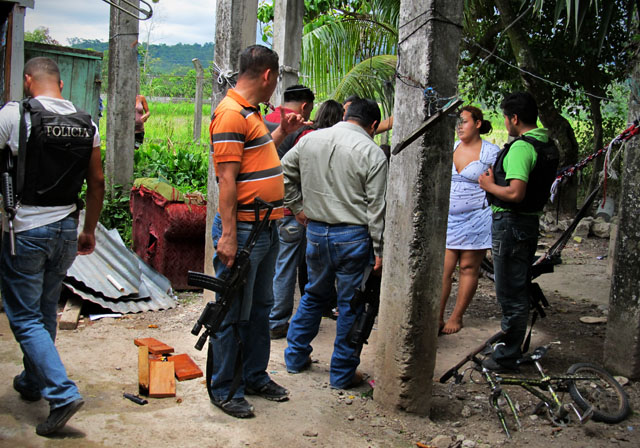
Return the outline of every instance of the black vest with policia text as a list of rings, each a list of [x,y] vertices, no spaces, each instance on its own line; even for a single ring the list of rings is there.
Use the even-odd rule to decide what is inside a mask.
[[[70,205],[78,202],[78,197],[86,176],[93,148],[95,130],[90,115],[83,111],[65,115],[46,110],[38,100],[28,98],[22,101],[23,112],[21,116],[28,111],[31,118],[31,130],[26,146],[26,154],[18,157],[18,178],[20,178],[21,165],[20,159],[24,160],[23,182],[18,181],[17,198],[23,205],[48,206]],[[21,150],[25,144],[21,143]]]
[[[487,197],[490,204],[499,207],[510,210],[514,212],[527,213],[541,212],[549,199],[551,186],[556,176],[559,160],[559,152],[553,141],[549,138],[548,142],[543,142],[530,136],[522,135],[506,145],[499,153],[493,168],[494,172],[495,183],[500,186],[508,186],[510,182],[506,178],[503,161],[512,145],[517,141],[522,140],[532,145],[537,153],[537,159],[533,169],[529,175],[524,199],[520,203],[503,201],[488,192]]]

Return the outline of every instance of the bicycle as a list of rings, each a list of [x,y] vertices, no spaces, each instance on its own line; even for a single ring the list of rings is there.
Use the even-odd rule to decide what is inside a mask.
[[[570,422],[571,416],[575,415],[580,423],[584,424],[590,419],[607,423],[617,423],[625,419],[631,412],[628,398],[621,385],[604,369],[591,363],[579,363],[571,365],[565,375],[547,376],[539,360],[548,352],[549,346],[541,346],[522,358],[518,364],[533,363],[541,377],[532,378],[504,376],[484,368],[480,356],[488,356],[492,351],[492,344],[499,343],[505,333],[498,332],[477,348],[465,356],[463,360],[443,374],[439,381],[444,384],[453,376],[456,384],[461,384],[467,371],[470,371],[469,378],[474,384],[479,382],[473,378],[473,372],[480,372],[483,379],[491,388],[490,401],[507,436],[511,438],[505,415],[501,407],[500,398],[508,405],[519,430],[521,426],[515,405],[502,386],[520,386],[540,400],[533,413],[545,408],[552,423],[557,426],[565,426]],[[563,402],[563,397],[567,391],[574,402]],[[459,370],[469,362],[474,364],[460,373]]]

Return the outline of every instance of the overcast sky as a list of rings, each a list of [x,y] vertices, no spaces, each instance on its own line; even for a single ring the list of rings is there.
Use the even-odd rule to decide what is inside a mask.
[[[26,10],[25,31],[31,31],[42,26],[50,29],[50,35],[62,45],[68,45],[68,38],[74,37],[107,41],[109,32],[109,14],[110,6],[102,0],[35,0],[35,8]],[[147,27],[151,26],[150,44],[202,43],[214,41],[214,21],[216,0],[161,0],[157,3],[147,0],[153,10],[153,19],[140,22],[140,42],[146,41]]]

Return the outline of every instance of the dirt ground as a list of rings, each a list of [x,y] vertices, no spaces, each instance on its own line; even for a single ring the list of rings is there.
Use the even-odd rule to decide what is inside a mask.
[[[467,313],[463,330],[455,335],[439,337],[435,379],[425,377],[425,381],[435,381],[430,418],[383,410],[371,399],[371,387],[366,384],[350,392],[333,390],[328,385],[328,374],[335,324],[331,319],[323,319],[319,335],[314,342],[312,370],[296,375],[287,374],[283,361],[284,339],[273,341],[269,371],[273,379],[290,390],[290,400],[280,404],[249,396],[256,409],[256,417],[248,420],[237,420],[222,413],[209,402],[202,378],[178,382],[176,398],[150,399],[148,405],[141,406],[122,398],[122,392],[137,393],[137,352],[133,338],[154,337],[175,347],[176,353],[187,353],[204,369],[206,353],[194,350],[195,337],[189,333],[203,306],[201,294],[182,293],[175,309],[96,321],[83,320],[77,330],[59,332],[57,344],[71,378],[77,383],[87,403],[57,436],[48,439],[37,436],[33,428],[49,414],[46,402],[31,403],[21,400],[11,385],[11,379],[21,371],[21,354],[10,330],[4,313],[0,313],[0,363],[3,373],[0,385],[0,447],[174,447],[412,447],[419,443],[441,447],[561,446],[565,448],[619,446],[624,447],[640,446],[640,415],[636,413],[620,424],[610,425],[593,422],[561,428],[553,427],[544,417],[531,416],[536,401],[531,395],[515,390],[511,392],[521,412],[522,430],[516,431],[511,420],[513,439],[507,439],[489,405],[487,386],[467,382],[454,387],[436,382],[440,375],[499,328],[499,312],[491,281],[482,278],[479,290]],[[547,318],[536,324],[532,346],[551,344],[551,349],[542,363],[549,372],[562,373],[573,363],[583,361],[601,363],[606,324],[583,324],[578,319],[583,316],[606,316],[610,278],[606,274],[607,259],[599,260],[598,256],[606,255],[608,241],[589,238],[578,244],[571,242],[563,252],[563,264],[557,267],[555,273],[542,275],[540,282],[552,306]],[[376,330],[369,346],[364,347],[361,370],[374,377]],[[634,408],[640,403],[640,385],[631,381],[625,388]],[[548,244],[554,239],[541,239]]]

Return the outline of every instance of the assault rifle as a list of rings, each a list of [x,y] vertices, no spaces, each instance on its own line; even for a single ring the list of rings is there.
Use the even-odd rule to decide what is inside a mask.
[[[4,209],[8,220],[8,225],[10,245],[10,252],[11,256],[16,256],[15,241],[15,236],[13,223],[16,213],[16,208],[12,174],[14,166],[13,164],[14,158],[11,154],[9,148],[5,148],[5,152],[4,156],[6,159],[2,165],[3,168],[0,181],[1,191],[3,198]]]
[[[188,285],[200,287],[217,292],[218,296],[215,302],[211,301],[206,304],[205,308],[191,331],[193,335],[198,336],[204,325],[205,329],[195,345],[196,350],[201,350],[210,335],[215,335],[219,330],[233,302],[242,292],[250,266],[250,254],[261,232],[267,224],[274,205],[256,197],[254,202],[256,219],[250,234],[244,246],[238,250],[232,267],[226,270],[217,278],[202,273],[190,271],[188,273]],[[264,217],[260,220],[260,209],[267,209]]]
[[[355,313],[361,306],[364,306],[364,311],[354,322],[347,336],[347,344],[356,349],[355,355],[359,357],[364,344],[367,343],[379,310],[381,281],[380,275],[372,275],[372,266],[368,265],[365,271],[361,287],[357,288],[350,304],[351,311]]]

